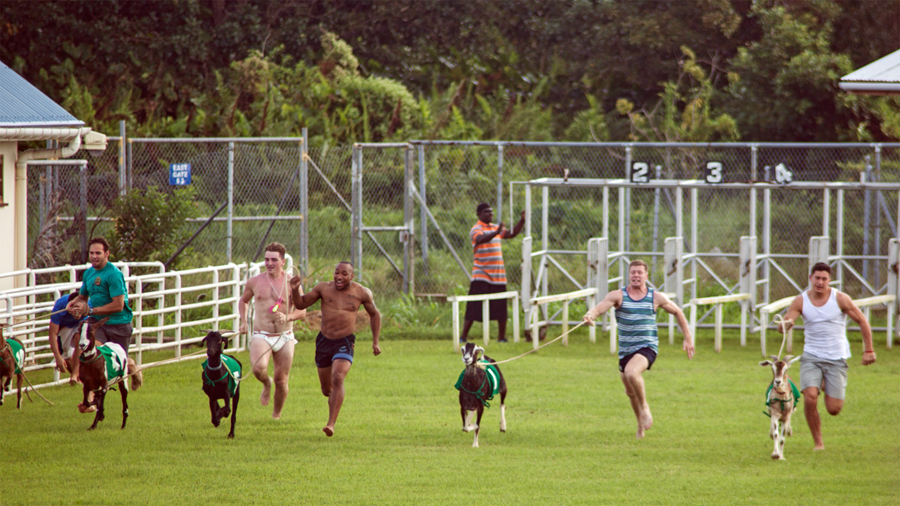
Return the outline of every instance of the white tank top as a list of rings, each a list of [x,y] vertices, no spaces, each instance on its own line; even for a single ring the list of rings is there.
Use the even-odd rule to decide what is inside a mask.
[[[808,296],[807,291],[802,292],[803,302],[802,314],[805,327],[805,337],[804,352],[826,360],[837,360],[851,358],[849,343],[846,336],[846,317],[841,310],[837,302],[838,289],[831,288],[831,295],[822,307],[814,306]]]

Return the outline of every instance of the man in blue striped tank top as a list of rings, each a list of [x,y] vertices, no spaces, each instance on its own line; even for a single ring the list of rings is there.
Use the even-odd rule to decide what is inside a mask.
[[[817,406],[820,389],[824,392],[826,411],[833,416],[837,416],[843,407],[847,383],[847,359],[851,356],[849,342],[846,336],[846,317],[850,317],[859,325],[862,336],[864,351],[861,364],[865,366],[876,362],[876,357],[869,322],[849,296],[831,287],[831,267],[826,263],[819,262],[813,266],[809,278],[809,288],[794,299],[784,318],[786,329],[779,325],[779,333],[790,329],[798,316],[802,316],[805,324],[803,353],[800,359],[800,380],[804,403],[804,412],[814,443],[814,450],[824,450],[821,422]]]
[[[652,427],[653,420],[646,397],[642,372],[650,369],[656,358],[658,350],[658,340],[656,320],[656,311],[660,308],[675,316],[684,336],[683,349],[691,360],[694,354],[694,348],[689,326],[681,309],[664,294],[647,287],[649,270],[648,265],[639,259],[629,264],[629,284],[621,289],[609,292],[603,300],[584,315],[584,320],[592,325],[596,318],[614,307],[619,333],[619,366],[620,376],[637,420],[636,439],[644,438],[644,432]]]

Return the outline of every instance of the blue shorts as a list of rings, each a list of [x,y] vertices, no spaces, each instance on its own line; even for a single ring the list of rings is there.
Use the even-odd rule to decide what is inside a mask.
[[[316,343],[315,362],[318,368],[330,368],[334,360],[339,359],[346,360],[352,363],[354,354],[355,336],[356,335],[352,334],[344,338],[336,339],[328,339],[320,332],[316,338]]]

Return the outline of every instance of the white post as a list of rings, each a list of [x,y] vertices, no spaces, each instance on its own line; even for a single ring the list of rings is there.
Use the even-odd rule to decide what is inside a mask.
[[[723,303],[715,303],[715,350],[717,353],[721,353],[722,339],[722,313]]]
[[[562,317],[563,321],[562,326],[562,331],[564,335],[563,340],[563,346],[568,346],[568,336],[564,334],[566,334],[569,329],[569,300],[563,300],[563,308]]]
[[[900,268],[900,239],[894,238],[889,240],[888,257],[888,267],[887,271],[888,275],[887,293],[895,297],[894,301],[888,306],[887,337],[887,348],[891,350],[894,331],[892,327],[894,323],[895,315],[899,313],[898,308],[898,304],[900,304],[900,275],[898,275],[898,268]],[[897,326],[900,331],[900,321]]]
[[[179,359],[182,355],[181,347],[182,329],[182,281],[180,272],[175,274],[175,286],[176,290],[175,297],[175,305],[176,309],[175,320],[176,327],[175,332],[176,349],[175,350],[175,357]]]
[[[520,333],[519,310],[519,296],[515,295],[513,299],[513,326],[514,342],[518,343],[520,339]]]
[[[740,264],[739,268],[740,278],[740,293],[744,293],[749,295],[749,299],[740,301],[741,307],[741,346],[746,346],[747,326],[748,313],[751,314],[755,312],[756,286],[756,236],[743,236],[740,240]]]
[[[459,306],[459,302],[455,298],[452,302],[453,307],[452,310],[452,323],[453,337],[454,351],[459,353],[460,349],[460,329]]]
[[[487,346],[489,343],[489,337],[490,315],[489,300],[482,300],[482,316],[483,336],[484,346]]]
[[[532,237],[528,236],[522,240],[522,258],[521,269],[522,273],[521,280],[521,299],[524,305],[531,297],[531,288],[532,266],[531,262],[532,248]],[[533,307],[529,304],[524,307],[526,320],[525,325],[526,330],[531,330],[530,319],[530,312]],[[527,211],[525,216],[528,216]]]

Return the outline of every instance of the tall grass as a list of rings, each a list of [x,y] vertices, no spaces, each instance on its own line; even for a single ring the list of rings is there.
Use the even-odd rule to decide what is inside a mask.
[[[772,462],[767,419],[761,414],[770,371],[758,366],[759,352],[755,342],[741,349],[734,333],[727,333],[722,354],[713,353],[711,334],[701,333],[696,357],[690,362],[678,346],[661,345],[659,360],[644,377],[655,423],[644,440],[634,440],[634,420],[616,370],[616,359],[602,342],[589,344],[584,329],[575,331],[567,348],[557,344],[501,367],[509,384],[507,433],[500,434],[496,400],[482,421],[481,448],[471,449],[472,435],[463,433],[454,383],[462,367],[445,332],[442,340],[382,340],[383,355],[373,357],[364,333],[357,345],[355,363],[347,379],[347,395],[334,438],[326,438],[320,430],[327,418],[327,402],[320,392],[312,357],[314,344],[303,340],[297,346],[287,403],[280,422],[270,419],[271,409],[259,406],[260,383],[250,378],[243,385],[235,440],[226,440],[227,427],[212,428],[198,361],[151,369],[145,372],[145,387],[129,395],[131,415],[125,430],[118,430],[121,418],[118,393],[109,394],[107,418],[94,432],[86,432],[92,416],[78,414],[79,389],[61,386],[42,391],[56,406],[26,402],[20,412],[9,401],[0,410],[4,470],[0,479],[0,503],[5,505],[102,504],[462,504],[765,504],[786,500],[792,504],[897,504],[900,499],[900,356],[878,344],[878,363],[862,368],[858,355],[851,360],[846,405],[839,417],[822,416],[826,451],[814,452],[801,408],[794,418],[794,436],[787,440],[785,462]],[[503,360],[530,349],[530,343],[490,344],[487,353]],[[249,366],[246,352],[237,357]]]

